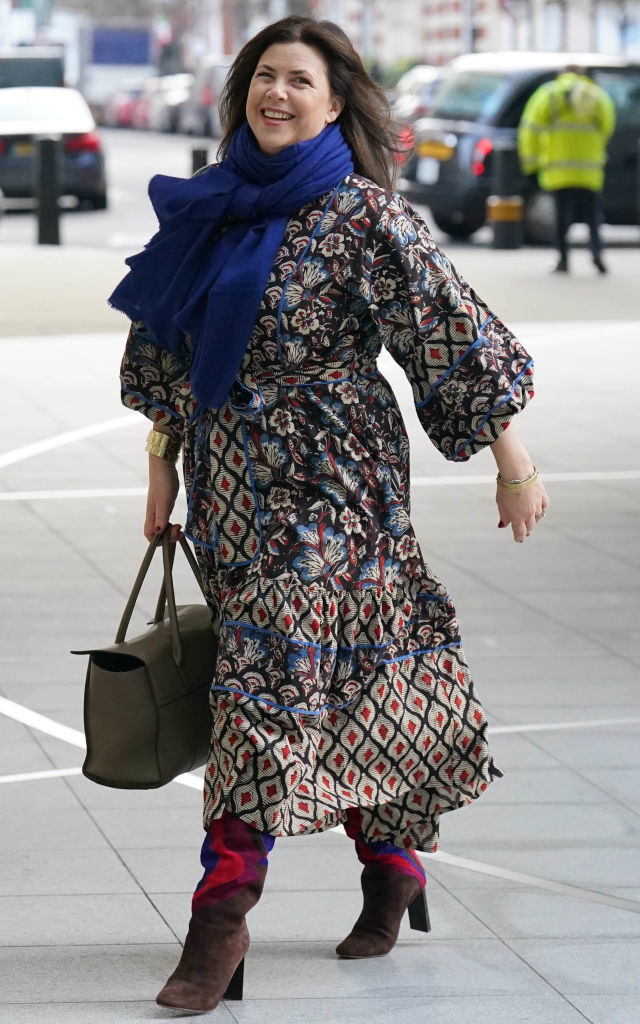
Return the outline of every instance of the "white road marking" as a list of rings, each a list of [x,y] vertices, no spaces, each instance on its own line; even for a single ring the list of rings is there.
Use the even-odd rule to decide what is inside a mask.
[[[0,501],[65,500],[73,500],[85,498],[121,497],[144,496],[147,492],[147,487],[114,487],[107,488],[29,491],[14,491],[0,492]],[[544,480],[548,482],[573,483],[578,482],[626,482],[640,480],[640,471],[604,471],[587,473],[556,473],[544,474]],[[486,475],[460,477],[417,477],[411,479],[411,486],[439,487],[454,486],[485,485],[495,483],[495,477]],[[0,457],[0,468],[49,449],[30,450],[18,457],[19,453],[35,446],[26,446],[26,449],[18,449]],[[56,447],[81,438],[58,434],[58,438],[68,438],[51,447]],[[114,425],[106,429],[115,429],[128,424],[124,421],[114,421]]]
[[[421,860],[427,865],[434,859],[461,869],[513,881],[528,886],[547,890],[558,894],[606,905],[640,914],[640,901],[632,900],[601,892],[531,875],[449,854],[441,850],[431,855],[416,851]]]
[[[108,431],[130,427],[137,421],[135,417],[129,415],[120,417],[57,434],[0,455],[0,469],[27,459],[77,441],[102,434]]]
[[[541,478],[544,482],[567,483],[590,482],[620,482],[640,480],[640,470],[620,470],[616,471],[553,472],[541,472]],[[485,475],[462,475],[458,476],[439,476],[411,477],[411,486],[465,486],[495,483],[495,476]]]
[[[35,781],[43,779],[56,778],[78,775],[82,773],[82,767],[76,767],[74,768],[50,770],[22,773],[12,775],[0,776],[0,784],[28,781]]]
[[[585,728],[595,728],[622,725],[640,724],[640,716],[632,717],[591,720],[577,720],[564,722],[546,723],[526,723],[508,726],[489,726],[490,735],[526,732],[555,731],[570,730]]]
[[[640,914],[640,901],[626,899],[595,890],[587,889],[577,886],[519,872],[482,862],[456,856],[439,850],[435,853],[415,852],[428,869],[434,860],[465,870],[513,881],[526,886],[550,891],[562,895],[606,905]],[[338,825],[334,830],[346,836],[344,826]]]
[[[81,749],[86,749],[85,737],[83,732],[64,725],[46,716],[40,714],[20,704],[0,696],[0,713],[20,723],[54,737]],[[186,787],[201,790],[203,786],[203,780],[194,775],[188,773],[177,777],[173,781]]]
[[[73,500],[85,498],[100,498],[137,497],[146,495],[148,489],[143,487],[118,488],[74,489],[66,490],[0,492],[0,501],[68,500]]]
[[[69,744],[82,749],[86,749],[85,737],[82,731],[66,726],[23,705],[0,696],[0,713],[26,726],[37,730],[61,740]]]

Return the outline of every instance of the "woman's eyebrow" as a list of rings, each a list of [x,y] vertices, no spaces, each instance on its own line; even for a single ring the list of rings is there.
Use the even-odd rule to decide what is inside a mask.
[[[305,69],[299,69],[297,70],[292,70],[287,73],[297,75],[306,75],[313,78],[313,72]],[[257,69],[263,69],[274,73],[275,69],[267,64],[260,64]]]

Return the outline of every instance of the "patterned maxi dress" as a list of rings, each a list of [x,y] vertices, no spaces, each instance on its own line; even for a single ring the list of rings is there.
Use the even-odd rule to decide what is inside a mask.
[[[194,542],[220,637],[218,663],[212,667],[212,738],[205,778],[204,828],[225,809],[276,837],[325,830],[344,820],[349,807],[361,807],[365,836],[427,851],[437,850],[439,815],[471,802],[499,775],[486,740],[486,722],[465,662],[453,604],[446,589],[424,561],[409,518],[409,443],[397,402],[375,362],[384,344],[410,380],[420,421],[431,440],[448,459],[463,460],[495,440],[532,393],[532,361],[501,321],[486,308],[434,243],[419,215],[398,196],[352,173],[330,194],[305,206],[289,223],[270,276],[238,378],[222,410],[199,408],[189,388],[189,338],[179,356],[153,345],[142,324],[132,324],[121,370],[123,403],[181,434],[188,508],[185,532]]]

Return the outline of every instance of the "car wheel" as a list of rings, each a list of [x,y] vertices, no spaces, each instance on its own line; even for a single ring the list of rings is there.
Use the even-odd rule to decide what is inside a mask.
[[[457,222],[450,218],[431,212],[431,215],[436,226],[454,239],[463,240],[468,238],[481,227],[483,222],[473,221],[467,221]]]
[[[87,196],[80,199],[80,204],[83,208],[98,210],[105,210],[108,206],[108,201],[106,192],[102,192]]]
[[[523,229],[525,244],[534,245],[547,245],[553,243],[555,236],[555,213],[553,195],[540,191],[536,191],[525,200]]]

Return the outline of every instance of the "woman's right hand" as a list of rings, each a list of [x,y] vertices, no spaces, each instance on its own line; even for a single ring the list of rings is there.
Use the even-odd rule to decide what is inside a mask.
[[[177,468],[171,462],[149,453],[149,483],[144,530],[145,538],[150,541],[167,526],[174,507],[179,488],[179,478]],[[172,524],[170,539],[175,542],[182,536],[180,524]]]

